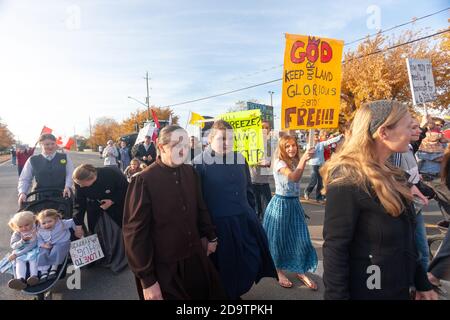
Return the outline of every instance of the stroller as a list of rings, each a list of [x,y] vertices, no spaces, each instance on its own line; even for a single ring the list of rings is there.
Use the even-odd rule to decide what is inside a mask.
[[[36,214],[42,210],[47,209],[54,209],[61,213],[64,219],[68,219],[72,218],[73,206],[73,197],[68,198],[64,198],[60,189],[52,189],[48,188],[36,190],[27,195],[26,203],[25,201],[20,209],[30,211]],[[51,296],[50,289],[60,280],[65,278],[68,265],[70,258],[70,254],[68,254],[61,265],[59,265],[56,276],[55,278],[46,281],[33,286],[29,286],[21,292],[27,295],[34,295],[37,300],[49,299]],[[72,232],[71,240],[75,240],[74,235]]]

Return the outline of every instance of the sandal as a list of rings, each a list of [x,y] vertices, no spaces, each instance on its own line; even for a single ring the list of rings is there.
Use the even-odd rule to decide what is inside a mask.
[[[305,275],[301,276],[298,274],[295,276],[306,286],[310,289],[317,292],[318,288],[317,284]]]
[[[287,278],[282,280],[280,279],[278,282],[281,287],[286,288],[291,288],[293,287],[293,283],[288,279]]]
[[[293,283],[289,280],[283,272],[277,270],[278,279],[278,283],[281,287],[286,288],[291,288],[293,287]]]

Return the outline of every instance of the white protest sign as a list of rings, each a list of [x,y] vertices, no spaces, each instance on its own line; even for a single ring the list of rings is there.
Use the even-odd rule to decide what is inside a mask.
[[[137,139],[136,137],[135,145],[145,140],[145,136],[149,136],[152,137],[155,128],[150,126],[150,124],[147,124],[139,131]]]
[[[407,58],[406,61],[408,73],[412,95],[414,105],[421,104],[432,101],[436,100],[436,90],[433,77],[432,70],[432,66],[430,60],[424,59],[411,59]]]
[[[75,268],[79,268],[86,265],[91,263],[104,257],[98,238],[96,234],[90,236],[82,238],[78,240],[71,242],[70,253],[73,264]]]

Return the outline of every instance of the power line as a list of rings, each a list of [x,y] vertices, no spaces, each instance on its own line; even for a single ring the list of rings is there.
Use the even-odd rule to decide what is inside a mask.
[[[363,40],[374,36],[380,34],[390,31],[403,26],[414,23],[417,21],[433,16],[442,12],[446,11],[450,9],[450,7],[448,7],[446,8],[441,10],[415,19],[413,19],[410,21],[394,26],[385,30],[381,30],[381,31],[364,37],[357,39],[348,43],[345,43],[344,46],[346,46]]]
[[[182,102],[165,106],[166,107],[172,107],[186,104],[200,101],[222,96],[237,92],[246,90],[271,83],[282,81],[282,78],[280,78],[260,83],[242,88],[237,89],[230,91],[201,98]],[[343,64],[369,56],[376,54],[382,53],[401,46],[410,44],[416,42],[442,34],[450,31],[450,29],[445,29],[447,30],[440,31],[433,34],[429,35],[402,43],[380,50],[375,51],[367,54],[350,59],[342,62]]]
[[[384,30],[380,30],[379,32],[368,35],[352,41],[344,44],[344,46],[347,46],[352,44],[372,37],[404,26],[410,24],[414,23],[420,20],[433,16],[450,9],[450,7],[447,7],[447,8],[422,16],[418,18],[413,19],[410,21],[399,24]],[[254,72],[246,74],[245,75],[233,78],[228,81],[232,81],[244,78],[250,76],[265,72],[271,70],[284,66],[281,64],[276,66],[275,66],[264,69]]]
[[[450,29],[448,29],[426,36],[424,36],[420,38],[412,40],[402,43],[389,47],[385,49],[379,50],[354,58],[348,60],[344,60],[343,63],[344,64],[351,61],[359,59],[376,54],[390,50],[401,46],[406,45],[419,41],[435,36],[441,34],[445,33],[450,31]]]
[[[183,102],[166,106],[164,107],[171,107],[185,104],[189,103],[196,102],[209,99],[226,95],[237,92],[242,91],[256,87],[264,85],[282,80],[281,78],[279,79],[277,79],[269,81],[262,83],[257,84],[243,88],[238,89],[219,94],[214,95],[206,97],[188,101]]]

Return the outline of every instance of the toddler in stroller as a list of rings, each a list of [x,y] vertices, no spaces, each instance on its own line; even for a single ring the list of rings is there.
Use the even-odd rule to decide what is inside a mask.
[[[34,213],[30,211],[22,211],[15,214],[10,220],[8,224],[13,231],[10,243],[13,250],[12,254],[7,258],[14,264],[14,279],[11,279],[8,283],[8,287],[12,289],[21,290],[25,289],[28,286],[33,286],[39,283],[37,263],[38,252],[36,228],[36,223]],[[27,277],[27,262],[29,266],[29,277]]]
[[[47,250],[41,254],[43,257],[42,263],[47,263],[47,279],[43,278],[41,282],[38,277],[30,283],[38,282],[33,286],[28,283],[26,287],[21,292],[28,295],[33,295],[40,300],[51,298],[51,290],[59,280],[65,277],[68,264],[70,260],[70,256],[67,251],[64,256],[62,250],[57,254],[56,253],[51,254],[52,250]],[[73,198],[69,197],[62,197],[60,190],[54,189],[38,189],[27,195],[26,201],[22,203],[21,211],[27,211],[31,213],[35,216],[39,213],[48,209],[53,209],[62,215],[66,219],[71,219],[73,212]],[[32,226],[36,228],[34,235],[36,236],[35,245],[35,260],[27,261],[26,276],[23,278],[28,280],[31,276],[38,276],[39,269],[43,269],[44,264],[39,268],[39,238],[38,231],[42,226],[39,227],[35,224]],[[56,272],[56,278],[54,272],[52,272],[52,280],[49,276],[49,272],[56,263],[48,261],[47,257],[52,257],[56,255],[59,261],[62,255],[63,259]],[[0,264],[0,272],[14,274],[15,279],[14,269],[11,264],[3,258]],[[48,242],[45,233],[49,233],[48,230],[41,230],[43,243]],[[71,240],[76,240],[75,236],[71,235]],[[67,232],[63,232],[64,237],[67,237]],[[72,235],[71,229],[68,232]],[[54,242],[52,239],[50,242]]]
[[[39,224],[37,231],[37,237],[39,250],[38,259],[38,269],[40,272],[40,281],[52,280],[57,277],[58,266],[63,263],[69,252],[70,248],[70,242],[71,236],[70,229],[74,230],[75,226],[73,219],[63,219],[60,213],[54,209],[47,209],[40,212],[37,217]]]

